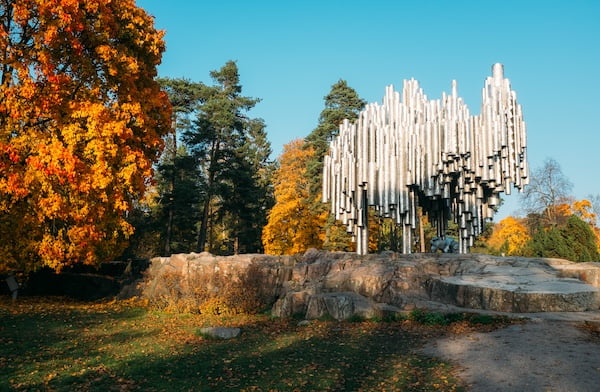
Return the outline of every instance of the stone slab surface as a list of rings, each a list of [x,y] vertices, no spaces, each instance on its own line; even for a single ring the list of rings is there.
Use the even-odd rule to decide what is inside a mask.
[[[600,307],[600,289],[581,280],[571,277],[564,277],[563,270],[544,263],[531,263],[526,266],[509,263],[505,264],[487,265],[477,273],[469,273],[452,276],[433,277],[429,284],[429,292],[432,300],[439,300],[443,302],[476,309],[486,309],[509,312],[583,311],[596,310]],[[580,267],[579,272],[589,270]],[[571,264],[564,267],[573,267]]]

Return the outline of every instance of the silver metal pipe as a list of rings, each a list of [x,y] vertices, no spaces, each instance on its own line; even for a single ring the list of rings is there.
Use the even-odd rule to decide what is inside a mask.
[[[323,179],[323,202],[329,202],[337,219],[344,220],[357,241],[357,252],[365,255],[368,251],[368,205],[374,206],[376,212],[386,217],[392,217],[403,229],[403,253],[410,253],[412,249],[412,231],[417,225],[416,211],[419,200],[425,201],[424,212],[436,226],[439,235],[444,235],[450,218],[454,218],[460,227],[459,246],[461,252],[466,252],[483,228],[483,222],[493,217],[493,206],[497,205],[500,192],[510,193],[513,186],[520,190],[529,183],[526,147],[526,130],[522,110],[500,63],[492,66],[492,76],[486,78],[482,92],[481,115],[471,117],[468,107],[458,95],[457,83],[453,80],[451,95],[443,93],[441,100],[430,101],[414,79],[403,81],[402,93],[395,92],[391,85],[386,88],[382,104],[368,104],[353,124],[346,120],[340,125],[339,134],[330,144],[329,154],[324,158]]]

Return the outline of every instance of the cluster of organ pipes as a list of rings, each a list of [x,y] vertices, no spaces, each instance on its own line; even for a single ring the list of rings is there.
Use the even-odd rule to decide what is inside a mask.
[[[492,68],[492,76],[486,79],[482,94],[481,114],[472,117],[463,100],[457,96],[456,80],[452,82],[452,95],[442,94],[441,100],[428,100],[415,79],[405,80],[401,95],[388,85],[382,104],[373,103],[366,106],[353,123],[346,120],[340,125],[339,134],[330,144],[329,154],[325,156],[323,174],[323,202],[329,202],[336,219],[344,223],[356,242],[357,254],[368,254],[368,210],[371,205],[379,216],[393,219],[402,230],[402,253],[411,253],[413,242],[412,234],[418,223],[418,206],[437,230],[437,235],[444,237],[451,218],[458,224],[459,253],[467,253],[475,238],[484,228],[484,221],[492,219],[501,191],[510,194],[512,186],[520,190],[528,183],[528,168],[526,154],[526,131],[521,108],[507,78],[503,78],[503,64],[494,64]]]

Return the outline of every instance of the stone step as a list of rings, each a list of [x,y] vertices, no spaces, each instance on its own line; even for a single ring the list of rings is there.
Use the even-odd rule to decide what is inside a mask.
[[[427,288],[429,295],[432,300],[467,308],[521,313],[540,312],[574,312],[596,310],[600,309],[600,289],[576,279],[570,278],[551,277],[544,274],[537,274],[533,272],[528,274],[505,275],[471,274],[456,276],[432,277],[427,284]]]

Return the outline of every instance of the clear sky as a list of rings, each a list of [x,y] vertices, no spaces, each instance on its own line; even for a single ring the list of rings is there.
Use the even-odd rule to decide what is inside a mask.
[[[275,157],[281,153],[284,144],[307,135],[316,127],[325,96],[336,81],[343,78],[367,102],[381,102],[386,85],[394,84],[398,90],[404,79],[416,78],[430,99],[440,98],[443,91],[450,92],[452,79],[458,80],[458,93],[468,105],[472,114],[479,114],[481,89],[493,63],[501,62],[523,109],[528,132],[529,163],[532,168],[540,167],[546,158],[554,158],[574,185],[573,195],[580,199],[600,191],[600,0],[371,0],[367,1],[337,0],[272,1],[267,0],[137,0],[138,5],[154,16],[157,28],[165,30],[167,47],[159,73],[163,77],[182,77],[211,84],[209,72],[218,69],[229,60],[237,61],[244,95],[263,99],[249,114],[264,119]],[[510,196],[495,220],[514,213],[519,209],[518,197]]]

